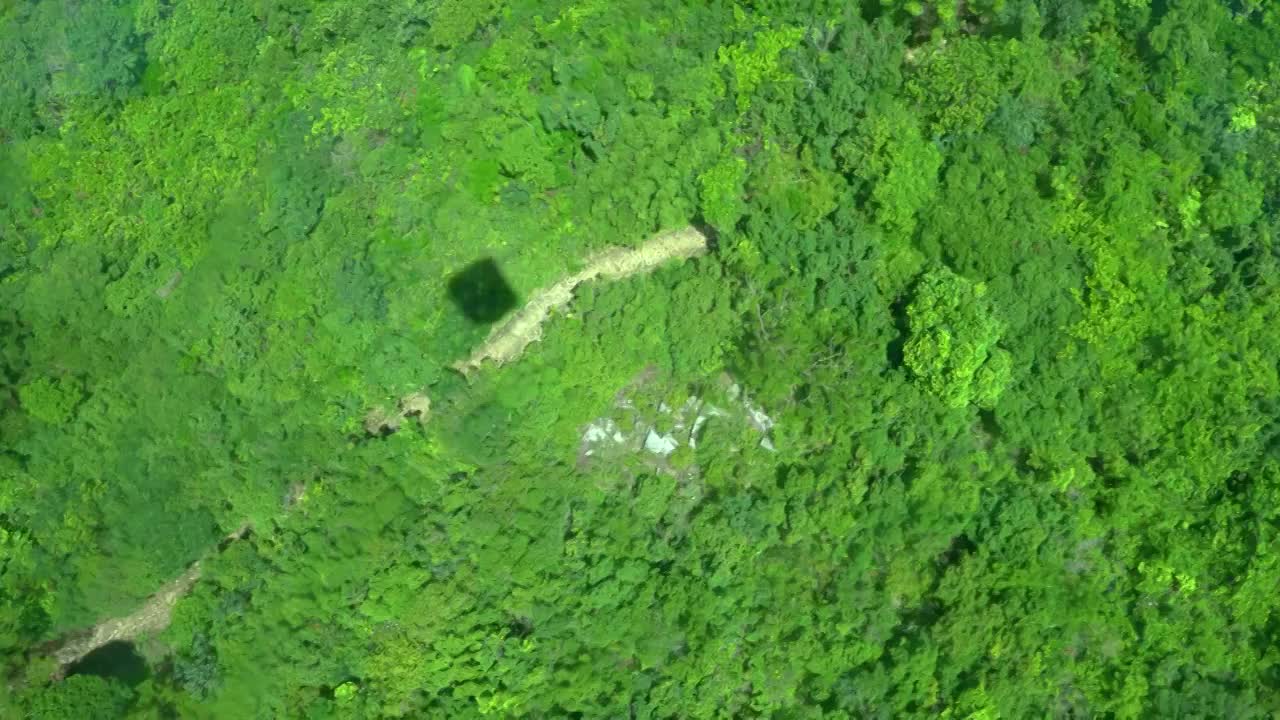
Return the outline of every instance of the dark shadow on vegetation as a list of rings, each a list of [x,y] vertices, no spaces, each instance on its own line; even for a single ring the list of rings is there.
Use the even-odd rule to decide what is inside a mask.
[[[523,639],[529,637],[533,632],[533,624],[531,619],[523,616],[511,618],[508,623],[508,629],[512,637],[519,639]]]
[[[891,368],[902,368],[905,363],[905,345],[910,335],[910,327],[907,309],[914,292],[914,287],[911,293],[904,294],[891,305],[890,309],[897,334],[887,345],[886,360]]]
[[[878,0],[861,0],[858,4],[858,11],[864,21],[868,24],[875,23],[884,13],[885,9],[883,4]]]
[[[68,668],[67,675],[92,675],[109,679],[114,679],[130,686],[136,686],[149,677],[150,673],[147,663],[137,652],[132,642],[116,641],[99,647]]]
[[[1002,435],[999,424],[994,412],[990,410],[984,409],[979,411],[978,415],[979,419],[979,427],[983,435],[984,449],[989,446]]]
[[[450,278],[448,284],[449,297],[470,322],[477,324],[491,324],[499,320],[517,305],[517,296],[502,274],[493,258],[485,258],[470,265]]]
[[[707,245],[710,253],[713,254],[717,253],[719,249],[719,234],[717,230],[703,218],[699,213],[689,224],[703,234],[707,240]]]
[[[953,537],[948,548],[937,557],[935,561],[940,570],[944,570],[960,563],[967,557],[975,553],[978,547],[966,533]]]

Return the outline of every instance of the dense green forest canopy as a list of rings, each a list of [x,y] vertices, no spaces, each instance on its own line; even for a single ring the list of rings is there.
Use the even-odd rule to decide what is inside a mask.
[[[1280,703],[1280,6],[1256,0],[0,0],[0,716],[8,718],[904,718],[1272,718]],[[461,375],[449,368],[484,342],[493,322],[608,247],[627,247],[691,223],[714,236],[712,251],[633,278],[582,284],[519,360]],[[164,632],[113,644],[63,672],[50,652],[98,621],[127,614],[202,557],[202,574]],[[431,401],[415,422],[365,427],[369,411],[419,396]],[[636,436],[636,447],[606,453],[601,442]]]

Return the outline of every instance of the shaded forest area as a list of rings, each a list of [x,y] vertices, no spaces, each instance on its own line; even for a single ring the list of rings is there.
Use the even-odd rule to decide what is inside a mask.
[[[1280,709],[1280,7],[1261,0],[708,0],[0,0],[0,716],[25,719],[298,718],[1270,718]],[[518,362],[454,372],[500,318],[606,249],[692,224],[714,235],[713,252],[624,280],[580,285]],[[51,651],[102,619],[127,615],[202,557],[202,575],[162,633],[104,646],[61,673]],[[637,450],[583,460],[584,435],[623,410],[652,419],[661,463]],[[677,407],[722,407],[745,391],[756,426],[704,415],[678,450],[661,424]],[[430,416],[371,434],[367,413],[416,394],[430,398]]]

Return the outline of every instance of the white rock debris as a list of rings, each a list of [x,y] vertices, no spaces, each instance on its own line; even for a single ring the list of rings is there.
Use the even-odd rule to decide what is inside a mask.
[[[684,445],[696,449],[709,421],[744,423],[761,436],[757,446],[769,452],[777,452],[770,434],[777,422],[750,399],[736,382],[727,388],[725,397],[733,404],[727,407],[719,407],[698,396],[690,396],[676,407],[663,400],[647,415],[638,409],[629,394],[639,388],[634,382],[630,389],[619,393],[615,402],[612,416],[599,418],[588,424],[582,431],[579,454],[580,459],[624,456],[641,451],[662,469],[670,470],[665,461]]]
[[[680,445],[673,435],[667,435],[661,434],[650,428],[645,438],[644,445],[644,449],[649,452],[665,457],[673,454]]]

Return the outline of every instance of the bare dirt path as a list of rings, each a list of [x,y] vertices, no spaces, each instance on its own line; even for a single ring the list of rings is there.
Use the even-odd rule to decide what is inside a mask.
[[[658,235],[633,248],[609,248],[593,256],[584,269],[534,293],[524,306],[503,323],[495,327],[483,344],[453,367],[466,376],[489,362],[499,366],[517,360],[529,345],[541,339],[543,325],[555,311],[567,306],[572,300],[574,291],[580,284],[598,279],[613,281],[649,272],[672,260],[684,260],[704,254],[708,248],[708,237],[693,226]],[[58,663],[57,678],[72,665],[96,649],[114,641],[129,641],[162,631],[170,625],[175,604],[192,589],[201,576],[201,561],[196,561],[182,574],[158,590],[137,610],[129,615],[105,620],[84,631],[75,633],[58,645],[51,655]],[[395,429],[404,418],[415,414],[425,421],[431,402],[421,393],[415,393],[400,401],[397,411],[373,410],[366,418],[365,427],[372,433],[383,428]],[[246,524],[223,540],[219,548],[246,536],[250,529]]]
[[[71,666],[96,649],[115,641],[129,641],[147,634],[155,633],[167,628],[172,618],[172,611],[178,600],[187,594],[201,576],[201,561],[196,561],[181,575],[160,588],[138,609],[129,615],[102,621],[85,632],[75,634],[55,650],[52,655],[59,665],[55,676],[60,676]],[[246,524],[219,542],[218,551],[229,544],[246,536],[251,528]]]
[[[454,368],[465,374],[475,371],[487,361],[502,365],[517,359],[530,344],[541,339],[543,325],[553,312],[568,305],[578,285],[598,278],[617,280],[651,271],[671,260],[686,259],[705,253],[708,247],[707,237],[696,228],[687,227],[680,230],[659,235],[634,248],[610,248],[593,256],[583,270],[534,293],[525,306],[492,330],[486,341],[466,359],[454,364]]]

